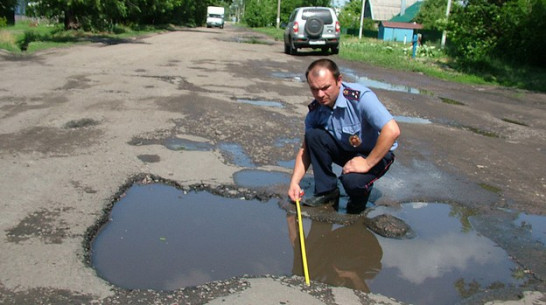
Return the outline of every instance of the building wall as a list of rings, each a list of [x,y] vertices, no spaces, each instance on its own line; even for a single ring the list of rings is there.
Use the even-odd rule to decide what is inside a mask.
[[[378,34],[378,39],[380,39],[386,41],[391,41],[411,43],[413,35],[413,29],[406,29],[392,28],[380,26]]]

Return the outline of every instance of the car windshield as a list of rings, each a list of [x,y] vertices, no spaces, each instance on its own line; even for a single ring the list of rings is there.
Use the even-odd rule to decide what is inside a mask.
[[[311,17],[317,17],[322,20],[325,24],[329,24],[333,23],[332,17],[330,11],[331,10],[323,9],[318,9],[312,8],[314,9],[305,9],[302,14],[302,20],[306,20]]]

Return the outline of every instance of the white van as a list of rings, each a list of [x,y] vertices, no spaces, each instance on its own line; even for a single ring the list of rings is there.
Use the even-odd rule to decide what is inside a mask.
[[[207,6],[207,15],[206,22],[207,28],[214,27],[218,27],[222,29],[223,29],[224,25],[224,7]]]

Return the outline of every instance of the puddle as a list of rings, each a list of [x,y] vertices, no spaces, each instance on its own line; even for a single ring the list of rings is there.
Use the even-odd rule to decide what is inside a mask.
[[[273,101],[260,100],[246,99],[237,99],[237,101],[242,103],[249,104],[257,106],[261,106],[279,108],[284,108],[284,106],[281,102]]]
[[[135,289],[173,290],[179,288],[203,284],[211,281],[228,279],[235,276],[272,274],[283,275],[291,275],[292,255],[293,250],[287,237],[288,233],[285,217],[286,213],[273,201],[265,203],[254,200],[231,199],[218,196],[203,191],[186,193],[173,187],[162,184],[132,185],[121,200],[115,204],[111,212],[110,220],[103,228],[92,244],[91,261],[101,277],[121,288]]]
[[[420,90],[416,88],[405,86],[392,84],[385,82],[372,79],[365,76],[361,76],[357,74],[354,70],[348,68],[344,68],[340,67],[340,70],[343,76],[348,78],[348,81],[358,83],[367,87],[381,89],[390,91],[403,92],[414,94],[421,94]]]
[[[295,160],[293,159],[291,160],[285,160],[279,161],[278,160],[277,165],[285,168],[293,169],[293,168],[295,164]]]
[[[241,145],[233,143],[220,143],[219,148],[229,161],[234,164],[241,167],[256,167],[252,161],[249,157],[244,151]]]
[[[394,116],[394,119],[398,122],[414,124],[431,124],[432,122],[430,120],[416,117],[400,116]]]
[[[274,144],[275,147],[283,147],[287,145],[294,146],[292,145],[297,145],[301,144],[301,139],[299,138],[279,138],[281,139],[277,139]]]
[[[239,276],[250,276],[303,274],[295,215],[287,213],[280,208],[276,199],[265,202],[220,197],[205,191],[183,191],[168,185],[156,183],[132,186],[112,209],[109,222],[105,224],[91,244],[91,262],[101,277],[118,286],[129,289],[171,290]],[[484,290],[521,284],[524,279],[515,275],[518,268],[509,258],[506,252],[491,241],[473,230],[470,220],[471,212],[445,204],[412,203],[403,205],[400,209],[382,207],[371,210],[369,218],[385,212],[402,219],[412,227],[416,234],[415,238],[408,240],[389,239],[373,234],[360,221],[347,225],[326,223],[304,218],[303,225],[306,235],[306,248],[311,280],[382,294],[407,303],[422,304],[453,304]],[[285,179],[271,173],[272,177],[258,171],[240,171],[238,179],[249,184],[262,178],[270,182]],[[521,215],[520,221],[534,225],[534,219]]]
[[[233,177],[236,184],[239,186],[250,188],[265,187],[270,187],[274,185],[288,185],[291,177],[292,176],[286,173],[272,171],[254,170],[242,170],[235,173]]]
[[[295,82],[305,82],[305,75],[300,73],[280,72],[273,72],[272,75],[273,77],[278,78],[289,80]]]
[[[171,137],[164,140],[163,145],[168,149],[177,151],[181,150],[202,151],[208,151],[214,148],[212,144],[205,142],[194,141],[186,139],[176,138]]]
[[[465,104],[461,102],[448,98],[444,97],[439,97],[442,102],[448,104],[453,105],[457,105],[464,106]]]
[[[532,215],[521,213],[518,217],[514,222],[517,226],[522,228],[528,231],[532,239],[545,245],[546,245],[546,216]]]
[[[417,304],[454,304],[473,294],[496,288],[522,285],[524,280],[518,273],[518,267],[503,249],[474,230],[471,224],[471,212],[445,204],[410,203],[402,205],[401,209],[378,208],[368,216],[372,217],[376,214],[387,212],[406,221],[416,233],[417,237],[411,240],[397,240],[377,237],[383,250],[382,271],[369,283],[370,289],[374,292],[390,296],[405,302]]]

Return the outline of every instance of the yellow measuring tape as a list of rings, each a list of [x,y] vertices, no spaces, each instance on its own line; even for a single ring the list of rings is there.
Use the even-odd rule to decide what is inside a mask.
[[[296,201],[299,230],[299,236],[301,248],[302,257],[303,265],[304,272],[306,285],[308,286],[310,285],[309,274],[308,270],[306,253],[303,226],[301,214],[300,200],[298,198]]]

